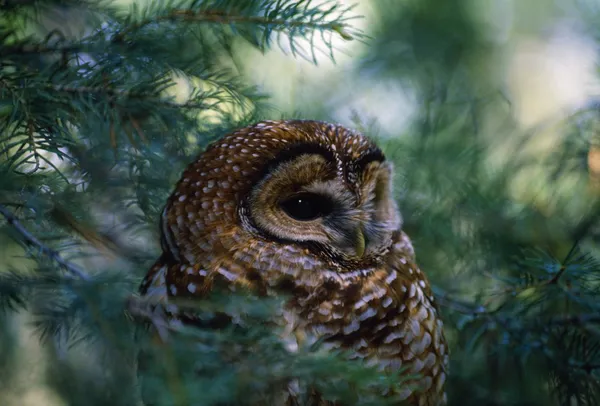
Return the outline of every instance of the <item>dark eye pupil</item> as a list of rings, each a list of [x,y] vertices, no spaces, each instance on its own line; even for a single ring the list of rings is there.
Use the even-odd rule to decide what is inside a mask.
[[[304,194],[296,195],[282,202],[281,205],[282,209],[291,217],[300,221],[309,221],[329,214],[332,210],[332,204],[326,197],[315,194],[304,193]]]

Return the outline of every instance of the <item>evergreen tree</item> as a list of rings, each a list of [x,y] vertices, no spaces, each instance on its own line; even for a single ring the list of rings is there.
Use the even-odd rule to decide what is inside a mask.
[[[204,314],[235,305],[246,315],[248,328],[216,333],[200,329],[177,331],[150,316],[135,293],[141,279],[159,253],[158,218],[166,199],[185,166],[209,143],[232,130],[261,119],[293,115],[280,112],[251,82],[237,53],[249,46],[264,52],[280,45],[294,57],[316,61],[319,50],[332,55],[334,38],[366,42],[355,75],[402,83],[411,89],[417,108],[408,128],[390,134],[356,114],[354,126],[379,140],[389,158],[396,163],[398,199],[407,232],[414,238],[418,261],[433,280],[451,344],[451,371],[448,387],[450,405],[600,405],[600,265],[598,261],[598,191],[588,170],[594,167],[597,106],[586,107],[551,123],[560,136],[552,149],[542,153],[535,142],[547,128],[522,131],[503,82],[495,74],[500,50],[469,11],[473,4],[465,0],[379,1],[371,3],[376,19],[368,20],[368,39],[355,27],[357,12],[334,1],[318,3],[287,0],[148,1],[129,8],[104,1],[0,0],[0,253],[0,389],[0,404],[23,404],[1,393],[25,393],[25,388],[41,384],[67,405],[138,405],[140,392],[148,405],[207,405],[244,404],[259,400],[275,384],[291,378],[318,385],[330,396],[354,405],[358,391],[400,380],[392,375],[386,382],[370,369],[312,347],[291,355],[278,342],[275,331],[261,323],[277,306],[270,301],[215,296],[200,309]],[[143,322],[169,337],[167,346],[155,346]],[[331,106],[317,102],[305,110],[322,111],[311,117],[332,120]],[[583,8],[581,21],[591,27],[600,17],[595,7]],[[44,353],[24,355],[33,340],[41,342]],[[43,371],[38,379],[30,379],[32,362]],[[361,398],[361,404],[384,404],[382,398]],[[23,327],[35,333],[32,340],[24,340]],[[141,388],[136,373],[138,367],[145,371]],[[139,350],[146,354],[141,365],[135,365]]]
[[[263,96],[237,73],[232,48],[242,40],[263,51],[282,40],[294,55],[310,57],[317,35],[330,48],[332,36],[360,40],[361,34],[348,25],[351,10],[333,2],[321,5],[289,1],[191,1],[151,2],[128,9],[104,2],[60,2],[52,1],[3,2],[1,61],[1,135],[0,185],[4,268],[0,280],[1,303],[4,311],[3,337],[4,377],[20,367],[11,354],[20,342],[10,323],[11,311],[26,310],[35,331],[47,348],[45,382],[70,405],[137,405],[140,388],[146,405],[201,405],[253,404],[278,383],[293,379],[313,382],[334,397],[352,401],[352,388],[385,384],[374,371],[343,361],[341,357],[309,348],[290,355],[277,338],[277,331],[260,323],[275,309],[272,302],[213,298],[203,315],[237,305],[250,327],[215,332],[192,329],[179,330],[149,315],[135,293],[144,274],[159,254],[157,218],[182,170],[207,143],[237,128],[272,114]],[[154,345],[145,329],[135,328],[140,319],[168,337],[169,346]],[[145,350],[143,386],[138,389],[136,360],[139,349]],[[24,256],[33,261],[10,261],[16,256]],[[9,236],[21,246],[9,244]]]

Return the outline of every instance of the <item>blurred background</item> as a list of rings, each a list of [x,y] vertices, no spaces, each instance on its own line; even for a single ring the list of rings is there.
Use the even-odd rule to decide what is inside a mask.
[[[283,37],[280,45],[263,50],[236,36],[227,41],[226,56],[216,62],[233,70],[247,84],[266,96],[261,118],[307,118],[338,122],[376,138],[396,167],[396,192],[407,232],[413,238],[418,260],[435,287],[446,324],[452,352],[448,389],[450,405],[600,405],[600,269],[597,264],[600,229],[597,223],[600,164],[598,48],[600,44],[600,2],[591,0],[365,0],[339,2],[354,7],[349,25],[365,33],[365,38],[333,36],[333,61],[328,43],[315,40],[316,62],[309,43],[300,41],[303,50],[296,54]],[[74,378],[91,359],[73,356],[63,363],[60,349],[47,350],[31,331],[31,315],[25,312],[2,314],[0,360],[12,368],[0,368],[0,405],[80,405],[95,378],[120,379],[118,374],[101,370],[79,386]],[[127,252],[143,252],[148,258],[130,261],[101,255],[80,260],[92,267],[117,266],[141,277],[146,263],[159,251],[155,227],[159,207],[145,216],[147,227],[129,237],[124,214],[100,205],[95,225],[126,240]],[[80,8],[58,7],[41,21],[46,33],[58,28],[77,39],[90,27]],[[162,202],[185,164],[209,141],[190,136],[187,140],[188,155],[173,158],[158,192],[137,198]],[[6,268],[26,270],[32,265],[23,259],[23,250],[0,232],[0,262]],[[193,95],[194,81],[175,75],[178,86],[170,90],[181,102]],[[201,111],[204,122],[218,119],[216,113]],[[99,380],[92,391],[106,391]],[[132,3],[121,1],[118,5],[127,11]]]

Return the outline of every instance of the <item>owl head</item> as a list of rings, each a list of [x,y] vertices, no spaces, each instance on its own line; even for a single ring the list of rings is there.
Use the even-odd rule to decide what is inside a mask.
[[[212,256],[217,251],[235,251],[251,241],[258,241],[282,249],[293,247],[328,263],[341,271],[376,263],[389,248],[393,233],[400,228],[400,217],[392,195],[392,166],[378,147],[367,138],[344,127],[321,122],[296,120],[292,121],[265,121],[235,132],[212,144],[187,168],[167,204],[162,219],[163,250],[193,262],[204,256]]]

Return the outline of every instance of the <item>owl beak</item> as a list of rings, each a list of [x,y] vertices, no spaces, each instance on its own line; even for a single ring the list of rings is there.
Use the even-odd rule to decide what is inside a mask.
[[[357,257],[362,258],[365,252],[366,248],[366,241],[363,229],[361,224],[357,230],[356,234],[355,245],[355,252],[357,256]]]

